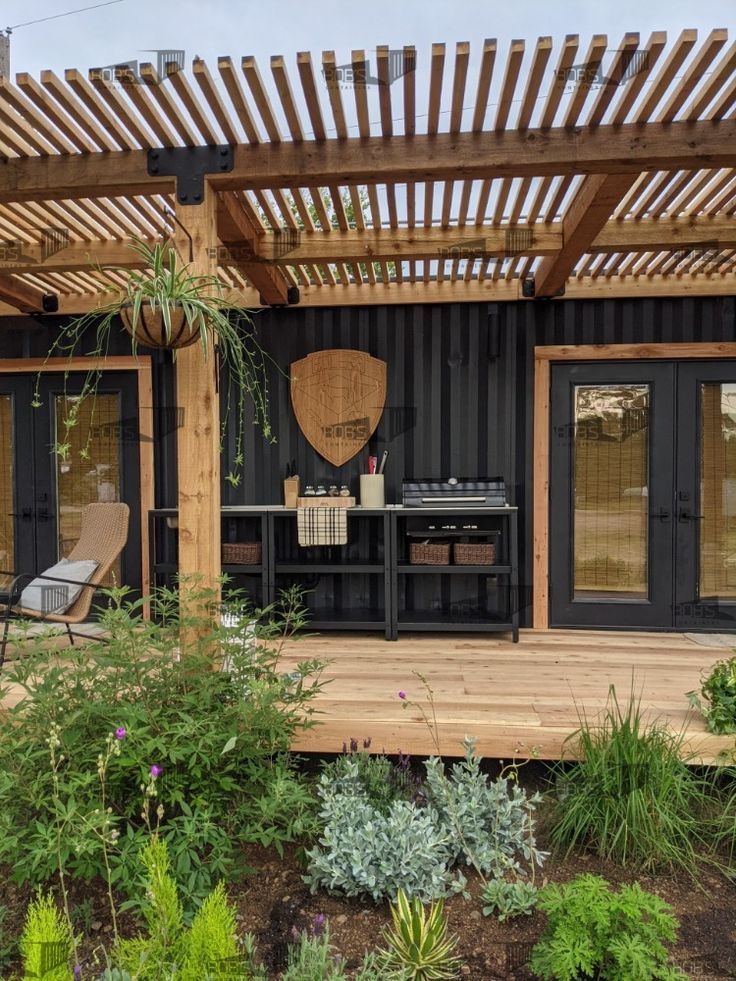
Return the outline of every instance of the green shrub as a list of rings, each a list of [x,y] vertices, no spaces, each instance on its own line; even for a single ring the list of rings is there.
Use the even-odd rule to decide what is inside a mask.
[[[325,925],[324,929],[310,932],[302,931],[288,949],[286,969],[281,976],[282,981],[334,981],[346,978],[341,957],[335,952],[330,941],[329,926]]]
[[[17,951],[17,937],[13,935],[6,924],[9,914],[9,910],[7,906],[0,904],[0,977],[4,977],[4,972],[10,963],[15,959]]]
[[[700,693],[705,703],[701,702],[696,691],[689,692],[688,696],[691,706],[700,710],[705,718],[709,731],[718,734],[736,734],[736,656],[729,659],[717,662],[701,685]]]
[[[394,801],[412,799],[416,793],[416,785],[408,771],[408,766],[394,763],[386,756],[381,755],[373,756],[366,752],[357,752],[357,741],[353,739],[350,743],[350,750],[345,749],[340,757],[322,766],[322,773],[332,781],[340,780],[348,774],[357,773],[358,782],[372,805],[383,814],[387,814]]]
[[[532,883],[521,881],[509,881],[505,879],[494,879],[486,884],[482,893],[483,909],[483,914],[487,916],[495,914],[501,923],[507,919],[522,915],[531,915],[536,905],[537,899],[537,889]]]
[[[182,977],[195,981],[224,974],[227,968],[232,975],[236,966],[242,966],[243,961],[237,941],[235,911],[228,901],[221,881],[199,908],[188,931],[182,939]]]
[[[338,780],[351,771],[350,763],[355,763],[358,780],[368,800],[382,813],[386,814],[392,803],[401,800],[410,800],[415,796],[417,788],[408,769],[408,758],[401,757],[398,765],[384,755],[371,755],[367,752],[358,750],[358,741],[352,738],[349,744],[344,744],[343,753],[333,761],[323,765],[322,771],[329,779]],[[370,747],[370,740],[364,740],[364,750]]]
[[[242,859],[236,849],[234,840],[221,824],[216,823],[209,810],[181,803],[182,813],[161,824],[160,835],[167,846],[173,874],[177,882],[186,920],[190,920],[194,912],[210,893],[220,879],[233,880],[245,872]],[[136,827],[129,822],[111,858],[111,880],[114,887],[129,898],[122,906],[123,909],[138,909],[142,894],[142,874],[138,858],[149,841],[149,832],[144,826]]]
[[[426,783],[423,789],[429,805],[436,810],[449,843],[452,864],[459,862],[474,866],[479,872],[500,876],[509,870],[522,874],[519,857],[541,866],[545,856],[536,847],[533,829],[533,811],[542,798],[537,794],[528,797],[523,789],[506,776],[492,781],[480,769],[480,759],[475,755],[473,739],[464,740],[465,758],[459,763],[453,764],[447,777],[441,760],[433,756],[426,763]]]
[[[314,723],[312,701],[321,685],[311,677],[321,668],[317,661],[301,663],[295,678],[279,671],[280,632],[290,621],[264,625],[262,643],[253,645],[246,614],[233,626],[214,627],[188,612],[207,600],[207,592],[183,592],[181,615],[178,593],[161,589],[152,600],[157,620],[142,620],[142,603],[126,603],[120,591],[112,591],[102,622],[112,638],[109,644],[94,643],[66,650],[63,667],[39,641],[29,637],[22,656],[11,664],[6,678],[24,691],[19,704],[9,710],[0,735],[0,864],[9,864],[16,882],[36,884],[48,883],[57,870],[54,783],[48,764],[48,735],[56,725],[64,760],[57,776],[67,819],[61,844],[61,861],[75,880],[90,880],[104,871],[100,837],[90,832],[90,815],[98,805],[98,754],[100,735],[123,726],[127,734],[105,780],[112,822],[130,862],[113,861],[118,886],[134,891],[136,876],[136,834],[140,826],[140,787],[153,763],[163,767],[158,796],[166,803],[160,831],[171,842],[174,870],[185,890],[185,900],[201,901],[216,879],[235,870],[233,849],[242,840],[277,845],[299,839],[313,829],[314,809],[306,780],[299,776],[286,755],[297,731]],[[231,673],[211,670],[213,653],[219,650],[232,654]],[[175,656],[182,626],[200,628],[180,659]],[[272,610],[264,613],[264,622],[277,614]]]
[[[435,901],[427,914],[419,898],[408,898],[403,890],[399,890],[395,904],[391,905],[392,926],[386,929],[384,936],[386,947],[382,960],[387,970],[400,972],[410,981],[448,981],[459,976],[460,960],[453,954],[457,941],[455,937],[448,937],[448,929],[442,900]]]
[[[667,963],[668,954],[666,946],[675,940],[678,924],[668,904],[655,895],[642,890],[638,884],[623,885],[617,894],[604,879],[587,873],[564,885],[550,885],[540,890],[538,905],[547,915],[547,925],[541,941],[534,947],[529,963],[531,970],[539,977],[553,981],[574,981],[581,978],[595,978],[601,981],[649,981],[654,978],[669,981],[687,976]]]
[[[23,965],[24,979],[42,978],[46,981],[69,981],[74,950],[74,942],[66,920],[49,894],[40,894],[29,904],[24,928],[19,944]]]
[[[422,789],[427,806],[404,800],[395,800],[378,805],[370,798],[364,782],[365,765],[360,764],[355,754],[343,757],[338,768],[325,768],[318,784],[323,832],[316,846],[306,853],[309,861],[306,879],[313,891],[320,888],[350,896],[369,895],[376,901],[395,896],[400,889],[425,901],[464,889],[465,878],[452,868],[461,861],[481,871],[501,875],[510,869],[523,873],[518,856],[541,865],[544,854],[536,849],[533,831],[533,809],[538,797],[527,798],[523,790],[504,778],[492,782],[482,772],[471,740],[465,741],[466,760],[453,766],[448,777],[439,759],[426,760],[426,783]]]
[[[394,801],[385,814],[369,801],[361,784],[356,761],[347,760],[344,775],[336,779],[322,773],[317,791],[323,804],[320,814],[324,827],[317,845],[307,852],[308,870],[305,879],[314,893],[320,888],[348,896],[369,895],[376,901],[393,896],[403,887],[409,894],[429,899],[463,887],[464,880],[455,878],[449,868],[451,856],[446,835],[439,824],[436,812],[431,808],[421,809],[408,801]]]
[[[384,960],[377,952],[369,952],[364,955],[363,962],[357,970],[354,976],[354,981],[407,981],[409,975],[403,970],[392,971],[385,965]]]
[[[554,847],[567,849],[589,847],[604,857],[640,867],[694,868],[697,858],[697,846],[708,844],[703,815],[712,791],[712,781],[691,770],[682,759],[683,735],[674,733],[663,723],[644,724],[639,702],[631,698],[625,709],[620,708],[612,687],[604,719],[589,726],[585,721],[578,733],[581,761],[568,769],[562,766],[558,770],[559,800],[554,810],[551,840]]]
[[[140,855],[145,870],[146,888],[142,909],[146,928],[144,933],[132,939],[121,939],[113,952],[117,970],[128,973],[138,981],[165,981],[170,978],[179,981],[206,981],[220,977],[227,971],[230,976],[247,976],[247,970],[236,934],[235,911],[228,901],[221,882],[205,900],[197,912],[190,927],[185,930],[182,905],[172,873],[166,844],[154,836]]]

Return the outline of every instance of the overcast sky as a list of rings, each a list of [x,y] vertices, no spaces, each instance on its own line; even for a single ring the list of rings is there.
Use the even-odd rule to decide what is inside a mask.
[[[555,42],[546,84],[541,84],[536,112],[540,112],[559,56],[559,42],[567,33],[580,35],[579,63],[583,62],[592,34],[607,34],[609,51],[603,64],[604,72],[625,32],[639,32],[643,46],[654,29],[668,31],[670,46],[685,27],[698,29],[699,41],[677,74],[682,76],[712,28],[728,28],[732,44],[736,19],[736,0],[510,0],[501,3],[485,0],[372,0],[368,4],[345,0],[259,0],[122,0],[116,3],[53,20],[16,27],[11,38],[11,76],[22,70],[37,76],[45,68],[62,75],[64,68],[87,69],[133,61],[157,61],[146,49],[184,49],[187,67],[196,55],[206,59],[217,80],[217,56],[230,55],[237,66],[244,55],[255,55],[284,133],[288,132],[271,76],[269,56],[284,55],[296,99],[309,136],[295,61],[296,52],[310,50],[319,73],[321,51],[335,50],[338,65],[349,63],[352,49],[364,49],[370,61],[378,44],[399,48],[409,43],[416,47],[417,132],[426,118],[431,43],[444,42],[447,46],[440,129],[447,129],[454,65],[455,42],[469,41],[471,52],[462,124],[467,127],[473,106],[478,68],[484,38],[497,38],[498,52],[486,120],[491,120],[503,76],[510,41],[519,37],[527,42],[515,99],[519,103],[536,38],[550,34]],[[87,6],[95,0],[5,0],[0,26],[12,26]],[[402,130],[402,85],[392,88],[392,110],[397,135]],[[348,85],[343,99],[350,133],[356,135],[355,104]],[[377,86],[368,87],[370,121],[380,119]],[[317,78],[328,133],[332,121],[324,79]],[[566,111],[563,98],[557,119]],[[725,48],[708,70],[719,62]]]
[[[12,72],[27,71],[36,74],[42,69],[86,68],[134,59],[147,60],[142,49],[178,48],[186,51],[188,60],[196,54],[211,61],[219,55],[257,55],[265,73],[270,54],[283,54],[291,66],[296,51],[333,49],[345,61],[353,48],[371,49],[380,44],[416,44],[420,70],[433,42],[469,41],[476,55],[485,37],[498,38],[501,53],[513,37],[533,41],[540,35],[580,34],[582,48],[592,33],[605,33],[614,47],[625,31],[639,31],[644,42],[652,30],[667,30],[672,38],[684,28],[698,28],[701,39],[714,27],[732,27],[736,21],[736,0],[513,0],[509,2],[482,0],[372,0],[369,4],[346,0],[238,0],[123,0],[113,5],[38,24],[16,28],[12,40]],[[7,0],[2,5],[1,28],[87,6],[94,0]]]

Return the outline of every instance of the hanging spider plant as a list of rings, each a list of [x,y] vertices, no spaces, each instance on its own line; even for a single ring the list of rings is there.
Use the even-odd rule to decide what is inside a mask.
[[[192,275],[187,264],[182,264],[171,242],[149,243],[136,238],[130,248],[142,261],[144,268],[139,270],[117,267],[97,268],[103,280],[103,292],[115,294],[114,300],[72,320],[61,328],[48,352],[43,366],[53,357],[74,356],[84,338],[94,337],[88,356],[103,359],[109,354],[110,340],[119,330],[118,317],[130,335],[133,355],[140,345],[172,349],[174,359],[178,348],[200,342],[205,358],[216,357],[227,370],[226,401],[220,436],[221,451],[232,404],[236,406],[237,422],[234,459],[226,479],[234,486],[239,485],[244,459],[244,430],[246,401],[252,402],[254,423],[269,442],[275,442],[269,419],[268,405],[267,362],[274,362],[254,337],[252,319],[246,311],[233,307],[225,295],[225,286],[216,275]],[[52,448],[63,459],[68,458],[71,446],[70,430],[77,426],[83,401],[87,397],[95,397],[102,373],[99,367],[87,372],[80,394],[66,400],[67,408],[63,422],[65,437]],[[40,406],[40,371],[38,372],[32,405]],[[80,454],[88,459],[92,425]]]

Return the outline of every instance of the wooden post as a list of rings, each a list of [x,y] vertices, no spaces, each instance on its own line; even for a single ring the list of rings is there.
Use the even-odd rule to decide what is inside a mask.
[[[219,577],[221,573],[220,456],[220,435],[219,398],[217,387],[217,363],[210,337],[206,357],[200,342],[178,351],[176,358],[177,405],[183,413],[177,440],[178,513],[179,531],[179,574],[183,577],[197,577],[202,587],[216,590],[213,603],[219,602]],[[177,207],[177,219],[190,235],[192,260],[190,264],[190,240],[178,226],[175,239],[180,261],[189,265],[189,271],[195,275],[215,274],[216,268],[216,195],[205,180],[204,201],[198,205]],[[186,638],[181,636],[182,650],[186,645]]]

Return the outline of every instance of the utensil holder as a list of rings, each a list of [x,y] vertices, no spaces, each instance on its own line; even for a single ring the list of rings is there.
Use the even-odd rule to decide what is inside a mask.
[[[360,474],[360,506],[366,508],[383,508],[385,504],[384,474]]]

